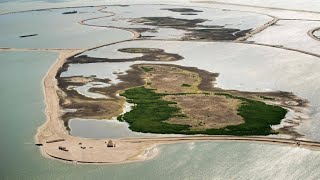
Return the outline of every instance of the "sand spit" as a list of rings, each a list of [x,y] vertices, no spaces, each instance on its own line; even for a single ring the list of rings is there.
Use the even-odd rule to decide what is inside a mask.
[[[249,38],[256,34],[260,33],[261,32],[267,28],[275,24],[279,21],[279,18],[275,17],[273,17],[273,20],[256,29],[246,34],[246,36],[242,37],[239,38],[234,41],[237,42],[245,41]]]
[[[102,10],[107,9],[107,7],[103,7],[99,9],[98,10],[98,11],[108,14],[109,14],[109,15],[98,17],[97,17],[83,20],[77,23],[79,23],[79,24],[88,26],[97,27],[111,28],[123,30],[131,32],[133,35],[132,39],[135,39],[140,37],[142,35],[139,32],[132,30],[128,28],[124,28],[112,26],[105,26],[93,25],[86,23],[88,21],[98,19],[109,17],[115,16],[115,13],[113,12],[108,11],[104,11]]]
[[[308,31],[308,35],[312,38],[318,41],[320,41],[320,37],[319,39],[317,36],[316,37],[314,33],[317,31],[320,31],[320,27],[318,27],[313,29],[312,29]]]

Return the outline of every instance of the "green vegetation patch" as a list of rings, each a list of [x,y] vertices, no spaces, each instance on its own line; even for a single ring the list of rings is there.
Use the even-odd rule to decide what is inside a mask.
[[[134,131],[167,134],[165,133],[184,134],[198,134],[221,135],[266,135],[274,133],[270,126],[273,125],[279,124],[286,114],[287,110],[278,106],[268,105],[263,102],[239,97],[224,93],[217,93],[214,95],[222,95],[228,98],[238,99],[242,101],[237,113],[244,119],[245,123],[233,126],[229,126],[219,129],[209,129],[202,131],[192,131],[188,125],[183,125],[171,124],[163,122],[173,117],[180,118],[186,117],[181,112],[179,108],[175,106],[176,102],[166,101],[160,98],[168,94],[159,94],[154,92],[154,90],[143,87],[136,87],[127,90],[123,93],[121,95],[126,97],[129,103],[134,103],[135,105],[132,110],[118,117],[118,120],[124,120],[130,124],[130,129]]]
[[[149,68],[144,66],[139,67],[144,71],[147,72],[153,71],[154,69],[153,68]]]
[[[275,98],[264,96],[258,96],[261,98],[267,100],[275,100]]]
[[[238,109],[238,115],[244,118],[245,123],[239,125],[233,126],[228,126],[224,128],[220,129],[210,129],[204,132],[208,134],[214,134],[237,135],[263,135],[274,134],[270,126],[275,125],[280,123],[287,113],[287,110],[279,106],[268,105],[263,102],[249,99],[241,97],[234,96],[230,94],[222,93],[217,93],[214,95],[222,95],[228,98],[238,99],[242,101],[242,103]]]
[[[174,106],[175,102],[166,101],[161,99],[164,95],[156,93],[151,89],[147,89],[143,87],[132,88],[127,90],[123,93],[121,95],[126,97],[129,103],[134,103],[135,105],[131,111],[126,113],[117,119],[126,120],[130,125],[130,129],[134,131],[142,132],[161,133],[165,134],[166,133],[177,133],[188,130],[189,126],[185,125],[181,125],[169,124],[162,121],[167,120],[172,117],[181,117],[180,109]]]
[[[187,84],[183,84],[180,86],[185,87],[191,87],[193,85]]]

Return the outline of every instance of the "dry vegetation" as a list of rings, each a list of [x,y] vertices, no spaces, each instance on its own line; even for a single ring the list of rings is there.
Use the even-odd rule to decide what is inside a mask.
[[[182,113],[186,115],[186,117],[176,118],[178,117],[171,118],[165,122],[175,124],[180,124],[189,125],[191,128],[191,130],[202,130],[216,128],[222,128],[231,125],[238,125],[244,123],[244,121],[242,117],[237,114],[237,109],[241,103],[241,101],[237,99],[229,99],[223,96],[210,95],[202,94],[197,94],[193,95],[173,95],[165,96],[164,99],[170,101],[176,102],[178,107],[181,109]]]
[[[190,126],[192,130],[202,130],[214,128],[221,128],[230,125],[237,125],[244,122],[241,116],[237,115],[237,109],[240,104],[240,101],[235,99],[228,99],[222,96],[216,96],[212,94],[204,94],[198,87],[201,82],[201,79],[198,73],[172,66],[164,65],[142,65],[138,67],[145,71],[143,78],[145,79],[146,83],[145,88],[154,89],[156,93],[167,94],[173,94],[162,97],[163,99],[169,101],[177,103],[176,105],[185,116],[180,116],[171,118],[165,122],[172,124],[181,124]],[[181,93],[185,93],[187,95],[181,95]]]
[[[68,88],[70,86],[84,85],[89,82],[100,82],[93,77],[81,77],[59,78],[59,86],[62,91],[58,93],[60,98],[60,105],[66,109],[76,109],[76,112],[67,112],[62,116],[67,126],[68,120],[75,117],[101,119],[107,119],[118,116],[121,112],[126,97],[127,101],[138,105],[139,108],[135,107],[132,111],[118,117],[118,119],[127,121],[130,125],[130,129],[142,132],[196,134],[198,133],[205,134],[232,134],[241,135],[268,134],[272,133],[270,125],[279,123],[286,113],[286,110],[277,106],[267,105],[260,101],[276,101],[287,107],[294,106],[300,106],[306,103],[290,93],[282,92],[257,93],[225,90],[214,87],[212,83],[218,75],[195,68],[164,64],[136,64],[125,74],[118,74],[118,78],[122,81],[120,83],[103,88],[91,88],[89,91],[102,94],[108,96],[108,99],[91,99],[80,94],[76,91]],[[153,51],[157,52],[160,50],[154,49],[144,49],[121,49],[124,51],[137,52]],[[122,96],[115,96],[118,92]]]

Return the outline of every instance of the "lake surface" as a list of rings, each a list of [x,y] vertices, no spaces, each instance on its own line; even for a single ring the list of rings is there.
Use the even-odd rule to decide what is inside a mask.
[[[310,11],[319,12],[320,10],[320,4],[318,0],[302,0],[304,1],[298,0],[270,0],[266,1],[262,0],[216,0],[216,2],[231,3],[243,5],[256,6],[264,7],[279,8],[289,9],[298,10]]]
[[[120,122],[117,120],[102,120],[86,119],[74,118],[69,121],[70,133],[73,136],[88,138],[98,139],[105,138],[122,138],[126,137],[139,136],[140,133],[134,132],[129,129],[129,124],[125,122]]]
[[[92,27],[79,24],[80,21],[90,18],[102,16],[106,16],[106,13],[99,12],[97,7],[88,7],[84,8],[54,9],[50,10],[34,11],[2,15],[0,17],[0,25],[1,23],[0,33],[6,36],[0,36],[0,47],[31,48],[87,48],[105,44],[112,42],[130,39],[133,35],[129,32],[123,30],[100,27]],[[72,11],[74,10],[78,11],[78,13],[65,15],[61,13]],[[22,38],[19,36],[30,35],[32,34],[38,34],[35,36]]]
[[[318,38],[320,39],[320,30],[318,30],[314,32],[314,35]]]

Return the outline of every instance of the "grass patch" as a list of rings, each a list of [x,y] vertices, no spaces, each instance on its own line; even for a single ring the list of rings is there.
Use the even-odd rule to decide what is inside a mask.
[[[261,98],[265,100],[275,100],[275,98],[264,96],[258,96]]]
[[[286,114],[287,110],[278,106],[268,105],[263,102],[258,101],[235,96],[225,93],[216,93],[216,95],[222,95],[229,98],[238,99],[242,101],[237,113],[244,118],[245,123],[233,126],[229,126],[219,129],[209,129],[202,131],[192,131],[188,125],[182,125],[170,124],[163,122],[173,117],[182,118],[186,116],[181,113],[179,108],[175,107],[175,102],[167,101],[160,99],[168,94],[156,94],[153,89],[147,89],[143,87],[136,87],[127,90],[123,93],[121,95],[126,97],[128,102],[136,104],[130,112],[126,113],[118,118],[120,120],[126,120],[130,125],[130,130],[141,132],[160,133],[164,134],[168,133],[183,134],[198,134],[221,135],[266,135],[274,133],[269,125],[274,125],[279,124]]]
[[[166,101],[161,99],[164,95],[156,93],[151,89],[147,89],[143,87],[132,88],[127,90],[123,93],[121,95],[126,97],[128,102],[136,104],[131,111],[124,114],[118,119],[123,119],[130,124],[130,129],[134,131],[142,132],[163,133],[176,133],[184,131],[189,129],[189,126],[185,125],[179,125],[169,124],[162,121],[167,120],[172,117],[181,117],[180,109],[176,107],[172,106],[175,102]]]
[[[231,98],[238,99],[242,101],[242,103],[238,109],[238,114],[246,121],[243,124],[234,126],[228,126],[224,128],[220,129],[211,129],[204,131],[208,134],[214,134],[237,135],[266,135],[274,133],[270,126],[275,125],[280,123],[287,113],[287,110],[281,107],[272,105],[268,105],[263,102],[235,96],[225,93],[216,93],[216,95],[222,95]]]
[[[144,66],[139,67],[144,71],[147,72],[149,72],[155,69],[152,68],[149,68]]]
[[[191,87],[193,85],[187,84],[183,84],[180,86],[185,87]]]

